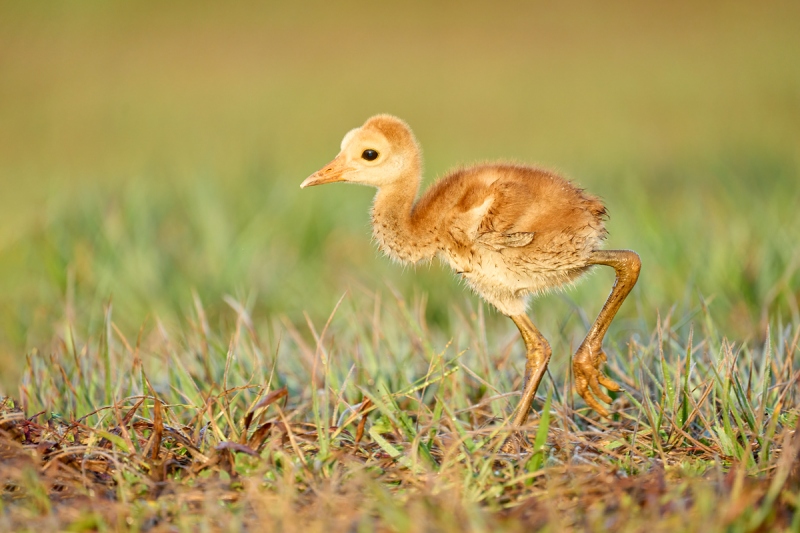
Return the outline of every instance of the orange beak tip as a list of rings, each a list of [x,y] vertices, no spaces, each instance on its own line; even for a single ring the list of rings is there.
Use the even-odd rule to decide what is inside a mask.
[[[315,173],[305,179],[300,185],[301,189],[320,184],[322,180],[318,174],[319,173]]]
[[[340,172],[323,172],[314,173],[301,183],[300,187],[303,188],[331,183],[340,182],[345,180]]]

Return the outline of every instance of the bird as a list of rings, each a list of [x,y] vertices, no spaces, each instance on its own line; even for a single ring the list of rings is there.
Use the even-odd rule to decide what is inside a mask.
[[[536,393],[552,354],[551,346],[526,313],[530,299],[536,295],[574,283],[596,265],[610,266],[616,274],[611,293],[572,359],[575,389],[588,406],[605,418],[610,413],[598,400],[610,405],[612,399],[601,387],[618,393],[622,388],[602,371],[607,357],[602,345],[610,324],[639,277],[641,262],[639,255],[632,250],[607,250],[600,248],[606,236],[607,211],[601,200],[555,172],[534,166],[501,162],[460,167],[439,178],[418,197],[422,176],[421,148],[407,122],[389,114],[372,115],[363,125],[346,133],[336,158],[301,182],[301,188],[337,182],[353,183],[378,188],[371,208],[372,234],[379,248],[392,259],[405,265],[429,261],[437,257],[450,266],[474,292],[514,322],[526,347],[526,363],[521,398],[513,414],[512,426],[519,429],[527,420]]]

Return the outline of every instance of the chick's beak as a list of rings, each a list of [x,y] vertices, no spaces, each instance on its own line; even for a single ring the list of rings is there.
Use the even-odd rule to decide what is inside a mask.
[[[344,174],[348,168],[339,158],[337,158],[321,169],[310,176],[301,183],[300,187],[303,188],[329,183],[345,181]]]

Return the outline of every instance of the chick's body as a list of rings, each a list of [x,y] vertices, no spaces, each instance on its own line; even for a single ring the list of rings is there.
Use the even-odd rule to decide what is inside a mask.
[[[412,234],[423,236],[424,246],[399,239],[388,229],[397,226],[392,219],[384,220],[385,210],[378,198],[373,213],[373,230],[375,238],[384,252],[401,262],[428,259],[432,251],[464,278],[475,291],[504,314],[515,315],[525,312],[529,296],[574,281],[588,270],[591,252],[599,247],[606,234],[604,226],[605,209],[600,201],[554,173],[533,167],[507,164],[482,164],[452,172],[432,185],[416,203],[411,212]],[[420,250],[428,253],[420,258]]]

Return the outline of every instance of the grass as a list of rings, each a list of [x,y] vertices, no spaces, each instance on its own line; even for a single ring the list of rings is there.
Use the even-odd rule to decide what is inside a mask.
[[[470,333],[448,343],[428,334],[424,316],[400,297],[349,292],[326,321],[307,320],[301,331],[280,318],[271,324],[252,320],[246,303],[230,299],[225,323],[210,325],[201,301],[175,334],[156,323],[129,339],[116,327],[110,306],[97,337],[73,330],[47,353],[29,353],[17,400],[5,399],[2,405],[2,451],[5,486],[3,522],[6,529],[45,528],[157,530],[172,527],[185,532],[201,529],[315,530],[336,529],[414,531],[422,527],[439,530],[610,529],[621,531],[701,529],[743,531],[797,527],[798,465],[797,353],[800,329],[796,323],[774,328],[763,343],[736,344],[722,338],[706,310],[699,310],[691,327],[676,325],[673,317],[662,318],[653,332],[617,349],[610,371],[626,388],[615,400],[613,420],[603,420],[573,402],[568,376],[557,373],[543,385],[536,406],[541,415],[528,428],[532,448],[512,456],[497,451],[520,385],[520,358],[509,357],[515,338],[500,352],[481,349],[486,337],[481,310],[458,317],[454,329]]]
[[[145,531],[286,530],[433,531],[763,531],[800,529],[798,410],[800,306],[798,99],[796,7],[779,3],[710,5],[514,4],[513,15],[470,3],[371,7],[368,24],[361,6],[186,5],[74,3],[69,8],[0,2],[0,350],[0,530]],[[342,134],[371,114],[386,110],[407,118],[424,146],[428,178],[473,159],[510,158],[560,166],[610,207],[608,248],[633,248],[643,257],[643,274],[606,337],[610,373],[626,390],[615,396],[612,419],[600,419],[572,392],[570,359],[614,280],[600,269],[574,289],[537,299],[530,312],[555,351],[519,455],[497,451],[518,396],[524,364],[522,344],[511,322],[479,303],[440,265],[401,269],[378,256],[368,239],[369,190],[342,186],[300,192],[299,181],[332,157]]]

